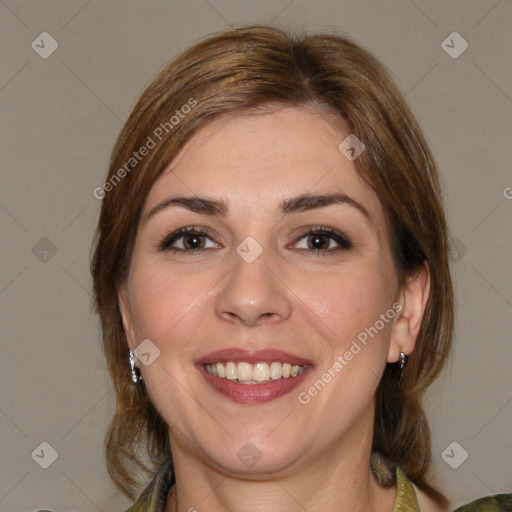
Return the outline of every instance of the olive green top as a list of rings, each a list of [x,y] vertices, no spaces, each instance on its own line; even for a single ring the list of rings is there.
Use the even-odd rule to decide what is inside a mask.
[[[126,512],[165,512],[166,502],[169,491],[175,482],[173,471],[172,461],[169,457],[161,466],[150,483],[141,494],[135,504],[130,507]],[[393,512],[420,512],[414,488],[409,480],[400,468],[396,467],[394,473],[391,477],[394,483],[396,483],[397,495]],[[459,508],[455,512],[512,512],[512,494],[503,494],[482,498]],[[389,469],[385,464],[378,453],[373,453],[371,463],[372,469],[378,481],[389,485]]]

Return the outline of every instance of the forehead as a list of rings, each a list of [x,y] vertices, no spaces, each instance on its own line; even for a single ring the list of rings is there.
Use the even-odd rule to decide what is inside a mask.
[[[208,124],[193,135],[154,184],[148,196],[145,207],[145,213],[170,195],[206,195],[223,200],[238,213],[247,212],[249,207],[274,209],[283,199],[305,193],[320,194],[340,192],[363,204],[375,221],[377,228],[382,227],[382,211],[379,200],[372,189],[358,175],[354,164],[337,147],[350,133],[347,125],[324,112],[310,107],[286,107],[262,113],[247,113],[222,117]]]

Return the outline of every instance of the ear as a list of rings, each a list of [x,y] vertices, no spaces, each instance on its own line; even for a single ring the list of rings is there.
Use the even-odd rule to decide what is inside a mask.
[[[430,273],[428,263],[425,261],[421,268],[413,275],[408,278],[400,291],[398,302],[402,306],[397,315],[391,331],[391,341],[389,349],[387,361],[390,362],[398,362],[400,351],[408,355],[412,353],[415,347],[416,341],[421,325],[429,296],[430,292]]]
[[[118,294],[118,301],[122,319],[123,326],[128,345],[133,351],[136,347],[136,339],[133,327],[131,308],[129,301],[128,294],[127,290],[124,284],[120,288]]]

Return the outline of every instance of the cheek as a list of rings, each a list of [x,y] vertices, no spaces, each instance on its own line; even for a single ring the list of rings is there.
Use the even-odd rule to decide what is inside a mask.
[[[322,365],[318,369],[318,378],[311,388],[302,390],[307,395],[304,399],[314,401],[319,410],[324,410],[334,425],[343,425],[347,420],[347,416],[361,414],[372,400],[386,363],[393,320],[396,313],[393,309],[393,290],[386,279],[372,267],[363,265],[359,267],[351,266],[350,271],[339,273],[317,282],[318,286],[303,289],[308,299],[304,301],[316,316],[321,317],[323,343],[318,345],[318,352],[321,356]]]
[[[294,287],[306,313],[310,311],[310,317],[320,319],[316,321],[321,332],[334,348],[342,349],[366,329],[374,325],[381,315],[391,308],[393,299],[393,290],[384,275],[373,265],[362,263],[358,265],[352,264],[345,267],[340,265],[335,272],[320,274],[297,280]],[[380,329],[384,335],[388,333],[390,325],[386,325]]]
[[[188,275],[174,271],[166,263],[147,262],[143,265],[134,265],[131,280],[133,320],[137,341],[148,338],[161,348],[165,345],[167,348],[185,345],[189,345],[188,340],[193,336],[193,332],[198,320],[202,300],[207,292],[213,285],[208,282],[204,275],[192,274]]]

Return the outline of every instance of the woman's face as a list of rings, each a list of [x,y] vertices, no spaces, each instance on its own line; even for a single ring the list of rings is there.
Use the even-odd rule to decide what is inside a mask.
[[[127,287],[120,293],[125,328],[132,350],[140,345],[138,366],[154,404],[167,423],[173,452],[179,448],[224,471],[254,473],[298,469],[340,449],[358,449],[361,439],[371,442],[373,423],[373,398],[387,360],[396,360],[396,348],[392,342],[396,320],[398,288],[383,211],[375,192],[356,175],[354,164],[337,147],[350,133],[311,109],[287,107],[269,113],[220,118],[195,134],[150,190],[139,225]],[[170,202],[178,197],[200,197],[204,200]],[[206,199],[223,205],[215,214]],[[315,200],[318,196],[336,196],[339,201]],[[214,365],[218,375],[208,374],[206,362]],[[171,236],[184,227],[191,232]],[[263,383],[239,383],[255,379]]]

